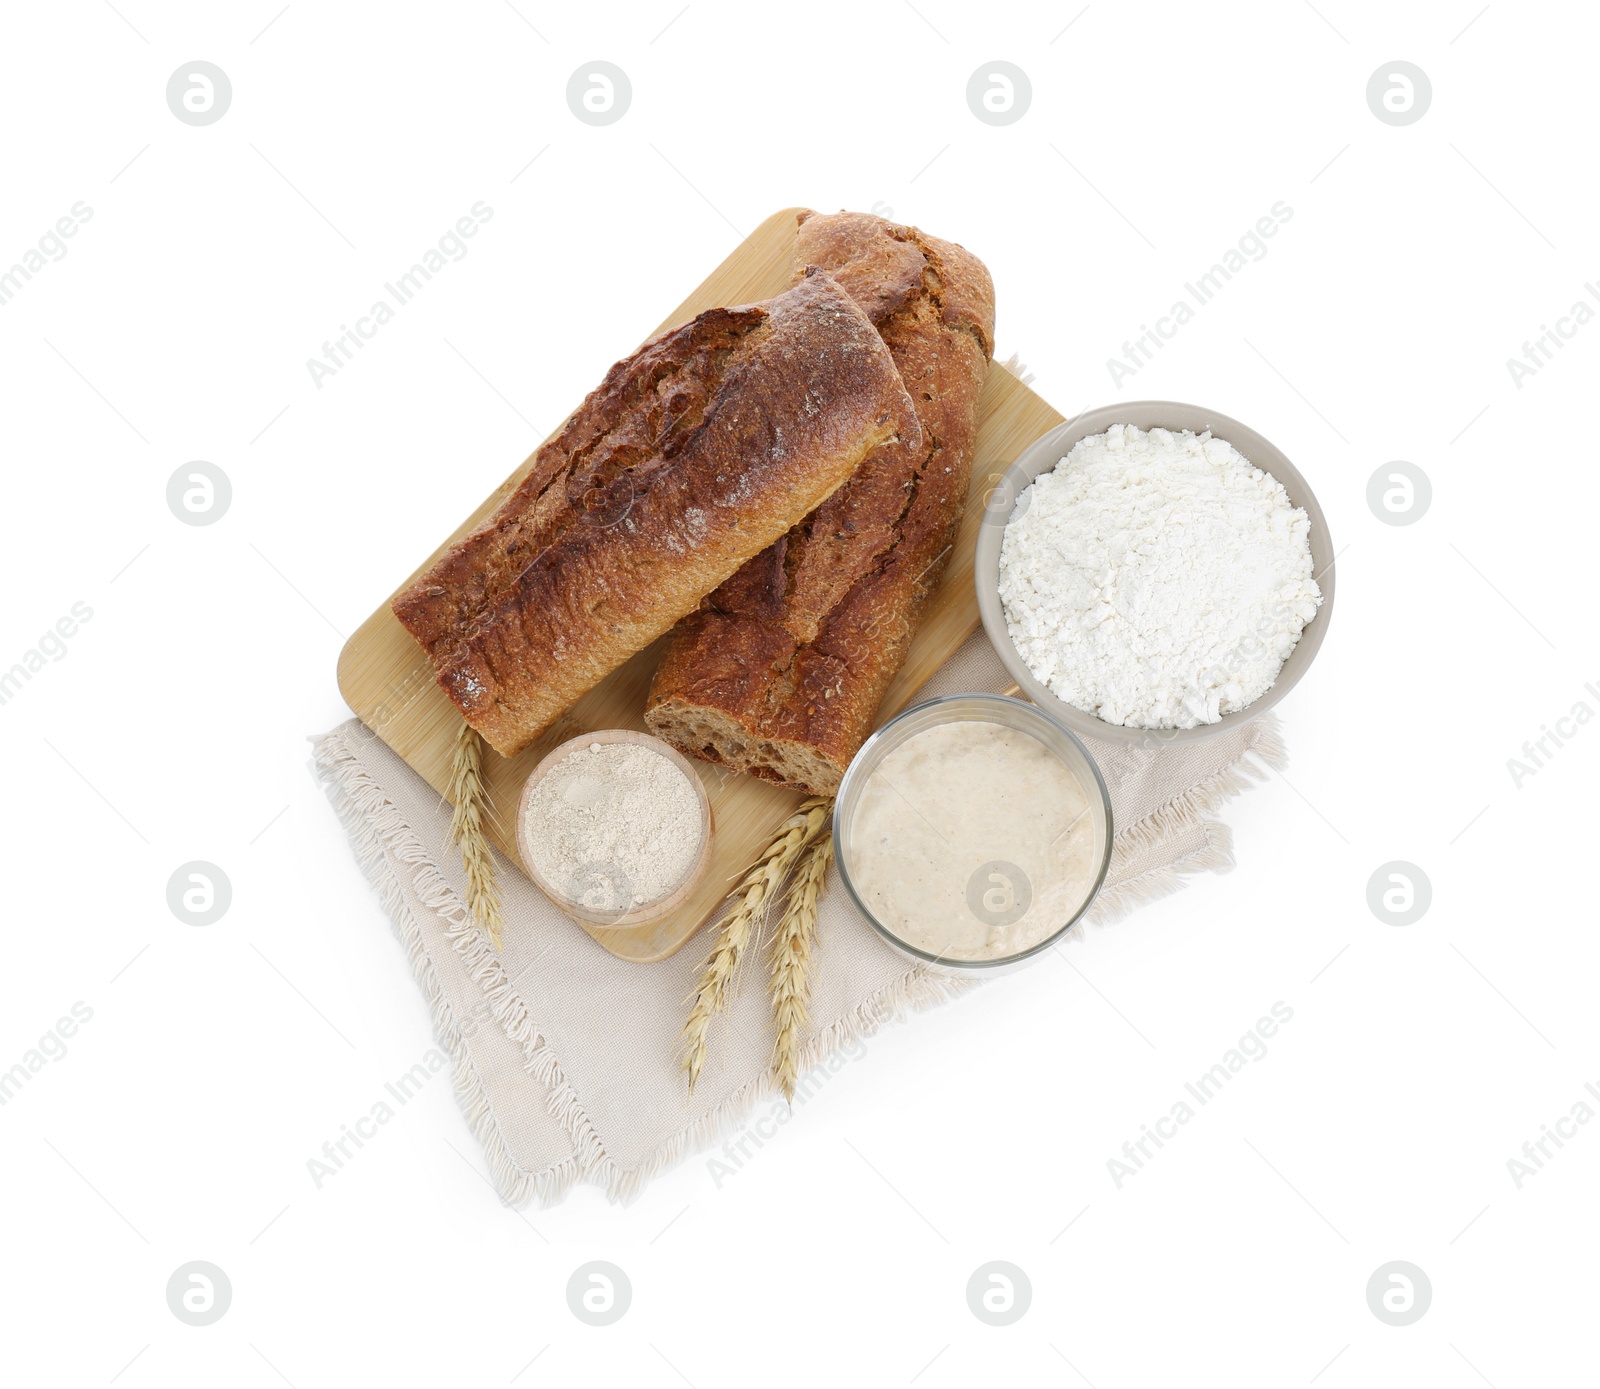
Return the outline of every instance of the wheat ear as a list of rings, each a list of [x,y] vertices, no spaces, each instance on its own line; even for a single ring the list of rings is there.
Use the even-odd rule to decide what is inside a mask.
[[[466,876],[467,905],[472,918],[487,932],[495,951],[500,949],[503,924],[500,890],[486,827],[493,812],[482,773],[482,742],[471,725],[463,721],[457,735],[447,797],[454,805],[450,830],[452,843],[459,849]]]
[[[783,824],[732,895],[738,899],[725,918],[716,941],[702,968],[681,1036],[681,1064],[691,1093],[705,1063],[710,1025],[716,1014],[725,1010],[733,994],[739,968],[752,939],[783,884],[808,845],[824,830],[830,799],[814,796],[803,803]]]
[[[798,1075],[800,1036],[808,1018],[811,979],[810,970],[818,913],[818,900],[835,850],[831,834],[812,843],[797,868],[775,936],[770,975],[770,990],[776,1035],[773,1056],[776,1077],[787,1101],[792,1101]]]

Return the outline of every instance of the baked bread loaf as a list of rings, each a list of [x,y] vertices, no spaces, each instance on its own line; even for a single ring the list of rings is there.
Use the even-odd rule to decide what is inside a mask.
[[[430,656],[439,683],[473,726],[504,756],[521,750],[584,692],[694,609],[705,596],[822,502],[879,446],[900,436],[920,441],[920,425],[888,350],[870,321],[827,272],[809,269],[789,290],[767,302],[707,311],[615,365],[554,438],[538,450],[528,472],[493,516],[393,601],[394,613]]]
[[[654,678],[644,720],[653,732],[690,754],[815,794],[831,794],[866,736],[940,579],[967,499],[980,396],[992,351],[993,285],[984,265],[961,247],[867,214],[806,215],[801,217],[794,254],[797,273],[812,265],[826,268],[874,321],[894,358],[923,427],[920,442],[906,436],[881,446],[829,500],[731,578],[673,633]]]

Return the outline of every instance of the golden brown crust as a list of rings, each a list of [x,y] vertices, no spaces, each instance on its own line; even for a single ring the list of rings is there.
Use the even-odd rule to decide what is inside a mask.
[[[540,449],[529,472],[491,519],[458,544],[392,604],[398,618],[430,655],[441,686],[491,745],[507,756],[521,749],[581,694],[689,612],[712,590],[835,490],[873,449],[901,434],[921,438],[914,410],[878,332],[830,276],[818,269],[766,303],[708,311],[615,365],[555,438]]]
[[[796,268],[817,264],[829,270],[876,323],[910,392],[924,433],[920,444],[889,443],[874,452],[845,486],[774,545],[750,561],[673,633],[653,682],[645,722],[684,751],[818,794],[830,794],[868,732],[940,578],[966,500],[981,391],[992,349],[994,288],[985,267],[961,247],[867,214],[802,215],[795,250]]]

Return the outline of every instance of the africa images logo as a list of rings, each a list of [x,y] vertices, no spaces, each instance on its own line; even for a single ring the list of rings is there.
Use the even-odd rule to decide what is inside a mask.
[[[24,285],[46,269],[49,264],[63,260],[69,252],[68,242],[94,215],[94,208],[79,200],[46,231],[8,268],[0,269],[0,306],[5,306],[18,294]]]
[[[358,316],[354,325],[342,324],[340,334],[323,344],[322,359],[308,358],[305,363],[311,380],[318,390],[354,358],[357,352],[378,335],[379,330],[394,320],[399,309],[408,306],[428,283],[451,263],[465,259],[470,248],[467,244],[494,216],[494,209],[480,199],[445,232],[405,271],[382,286],[389,298],[376,300],[364,315]]]

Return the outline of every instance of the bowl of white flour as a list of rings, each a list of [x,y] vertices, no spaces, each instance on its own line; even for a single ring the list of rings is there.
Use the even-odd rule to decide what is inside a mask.
[[[992,493],[975,548],[975,583],[983,627],[1023,694],[1082,735],[1155,747],[1212,736],[1259,716],[1284,697],[1310,666],[1327,629],[1334,598],[1334,549],[1324,515],[1305,479],[1282,452],[1244,423],[1186,403],[1124,402],[1086,413],[1044,434],[1009,467]]]

